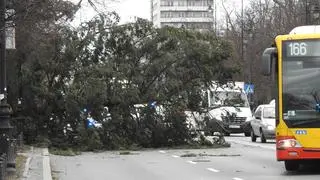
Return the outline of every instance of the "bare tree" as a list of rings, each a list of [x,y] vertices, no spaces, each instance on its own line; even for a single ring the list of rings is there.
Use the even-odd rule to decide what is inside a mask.
[[[222,4],[226,14],[226,19],[228,30],[226,38],[233,42],[234,48],[234,53],[231,62],[240,66],[241,72],[241,76],[237,76],[239,80],[254,83],[255,85],[255,90],[254,99],[256,100],[268,102],[273,98],[275,82],[270,78],[263,77],[260,73],[260,64],[261,55],[264,49],[272,45],[276,36],[280,34],[286,34],[294,27],[305,23],[306,12],[305,11],[306,3],[301,0],[251,0],[249,5],[243,9],[243,13],[235,11],[228,10],[225,4]]]

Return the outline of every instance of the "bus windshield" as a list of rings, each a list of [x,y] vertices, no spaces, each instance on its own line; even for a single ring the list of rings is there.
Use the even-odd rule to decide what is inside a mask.
[[[320,102],[320,56],[309,56],[289,57],[283,56],[283,74],[282,72],[283,79],[283,118],[289,127],[320,127],[320,110],[319,106]]]

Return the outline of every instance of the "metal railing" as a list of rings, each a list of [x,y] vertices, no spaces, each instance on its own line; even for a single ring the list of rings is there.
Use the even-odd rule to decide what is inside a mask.
[[[5,180],[6,178],[7,161],[7,156],[5,153],[1,155],[0,158],[0,180]]]
[[[9,147],[7,153],[8,154],[4,153],[0,155],[0,180],[6,180],[7,177],[8,179],[8,172],[7,174],[8,168],[13,168],[15,169],[16,162],[15,161],[17,154],[17,150],[23,148],[23,135],[21,134],[17,136],[17,139],[11,139],[9,143]]]
[[[23,148],[24,143],[23,142],[23,133],[20,133],[17,137],[16,141],[17,149],[19,149]]]
[[[8,173],[11,170],[16,168],[16,162],[15,162],[18,150],[23,148],[23,134],[21,133],[17,135],[16,138],[7,139],[6,137],[2,137],[2,145],[6,145],[8,148],[1,154],[0,155],[0,180],[5,180],[10,177]]]
[[[16,139],[11,139],[9,143],[10,143],[9,146],[10,146],[8,150],[7,159],[7,168],[16,168],[16,163],[15,163],[17,152],[17,150]]]

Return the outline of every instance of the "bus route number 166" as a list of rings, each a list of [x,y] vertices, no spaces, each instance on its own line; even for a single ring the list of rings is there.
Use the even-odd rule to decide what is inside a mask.
[[[307,55],[307,44],[304,42],[291,42],[291,44],[290,42],[288,46],[289,48],[289,55],[292,56],[303,56]]]

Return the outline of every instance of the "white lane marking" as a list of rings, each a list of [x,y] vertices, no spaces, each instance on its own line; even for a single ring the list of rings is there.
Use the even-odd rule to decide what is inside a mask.
[[[188,163],[193,164],[198,164],[195,162],[191,161],[187,161]]]
[[[172,157],[176,158],[180,157],[176,155],[172,155]]]
[[[243,179],[236,177],[234,177],[233,180],[243,180]]]
[[[161,150],[158,152],[163,153],[167,153],[165,151]]]
[[[214,172],[221,172],[219,170],[212,168],[207,168],[207,170]]]
[[[42,154],[43,162],[43,180],[52,180],[51,170],[50,161],[49,153],[47,148],[44,148],[43,151],[43,156]]]

